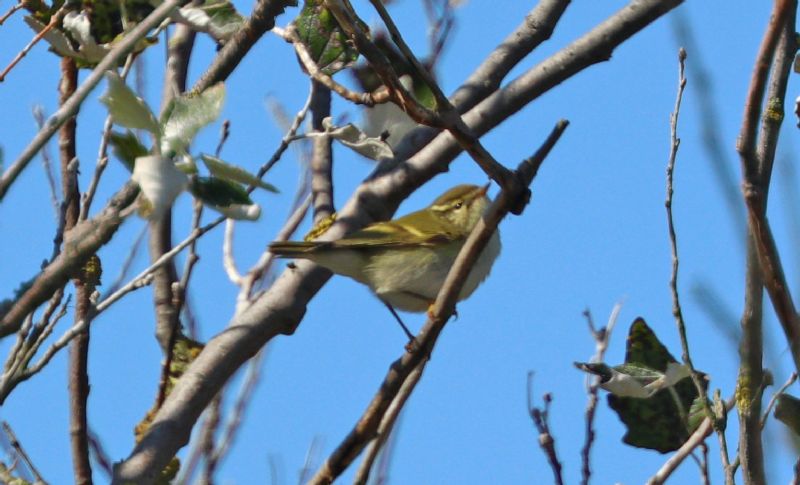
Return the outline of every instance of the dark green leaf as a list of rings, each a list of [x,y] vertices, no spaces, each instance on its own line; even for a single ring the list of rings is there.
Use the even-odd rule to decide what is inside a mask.
[[[641,399],[608,395],[609,406],[616,412],[628,429],[622,441],[632,446],[651,449],[666,453],[678,449],[698,426],[703,416],[703,409],[697,407],[698,391],[691,379],[687,378],[680,381],[671,388],[663,389],[647,399]],[[664,372],[668,364],[676,362],[674,358],[646,324],[643,319],[639,318],[631,325],[628,337],[625,363],[638,365]]]
[[[136,158],[144,156],[148,154],[147,148],[141,144],[135,134],[129,130],[124,133],[112,132],[109,137],[109,143],[116,158],[122,162],[129,171],[133,171]]]
[[[322,0],[305,0],[303,8],[294,22],[301,40],[308,49],[312,58],[320,69],[326,74],[331,75],[353,64],[357,59],[359,54],[355,47],[340,26],[330,11],[323,6]],[[368,27],[362,22],[362,29],[368,32]]]
[[[235,204],[252,205],[253,203],[249,196],[242,186],[236,183],[214,177],[196,177],[191,181],[189,189],[192,194],[203,202],[212,206],[223,207],[227,207]]]

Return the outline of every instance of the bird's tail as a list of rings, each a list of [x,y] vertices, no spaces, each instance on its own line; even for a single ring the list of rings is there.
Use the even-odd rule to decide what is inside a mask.
[[[290,241],[283,242],[274,242],[269,245],[269,251],[275,255],[281,257],[304,257],[320,246],[320,242]]]

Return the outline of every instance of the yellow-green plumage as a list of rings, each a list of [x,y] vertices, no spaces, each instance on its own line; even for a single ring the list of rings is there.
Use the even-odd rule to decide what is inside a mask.
[[[479,220],[489,203],[486,193],[488,186],[460,185],[449,190],[426,208],[391,221],[375,223],[335,241],[287,242],[275,242],[270,245],[270,251],[279,256],[312,260],[336,273],[348,276],[367,285],[380,299],[398,309],[415,312],[425,311],[436,297],[455,258],[467,237]],[[459,295],[459,300],[467,298],[487,276],[500,250],[499,234],[495,233],[473,268]]]

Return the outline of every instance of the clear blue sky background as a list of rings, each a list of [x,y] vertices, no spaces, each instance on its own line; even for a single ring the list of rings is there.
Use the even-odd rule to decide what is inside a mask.
[[[504,249],[489,279],[471,299],[459,305],[460,319],[449,324],[401,421],[389,478],[392,483],[549,483],[552,476],[525,408],[527,371],[535,370],[534,395],[552,391],[551,425],[568,483],[578,481],[586,399],[583,376],[571,363],[588,360],[595,350],[581,313],[587,307],[601,323],[617,301],[625,300],[607,361],[622,362],[627,325],[641,314],[676,355],[680,355],[669,293],[670,258],[664,205],[670,115],[677,91],[677,42],[672,13],[621,46],[609,62],[591,67],[548,93],[484,138],[486,148],[509,167],[532,153],[560,117],[572,123],[534,181],[532,202],[522,217],[511,217],[502,226]],[[675,177],[675,213],[682,263],[680,286],[696,366],[712,376],[712,387],[732,396],[736,376],[737,350],[720,325],[735,329],[743,301],[743,240],[702,146],[703,113],[694,76],[700,59],[712,76],[711,100],[721,113],[714,127],[722,137],[729,170],[740,179],[734,145],[753,62],[769,13],[768,2],[689,2],[677,10],[692,26],[700,50],[688,52],[687,86],[678,134],[682,139]],[[233,450],[219,472],[220,483],[264,483],[270,479],[269,460],[279,463],[279,485],[295,483],[311,442],[320,441],[314,469],[349,431],[406,343],[391,317],[366,289],[343,277],[334,277],[312,302],[296,335],[273,340],[261,367],[262,377]],[[145,288],[112,307],[92,326],[90,421],[113,460],[125,458],[133,446],[133,428],[155,400],[161,357],[155,340],[150,290]],[[223,117],[231,120],[232,131],[222,157],[255,170],[273,153],[282,135],[265,104],[276,98],[288,113],[297,112],[307,95],[307,84],[288,45],[268,34],[230,78]],[[53,483],[71,483],[64,352],[41,375],[19,386],[0,411],[0,417],[10,422],[45,478]],[[41,163],[31,163],[0,208],[0,297],[6,297],[50,255],[55,220]],[[534,2],[473,0],[459,10],[457,26],[438,71],[445,92],[451,92],[532,9]],[[57,108],[58,59],[38,45],[0,86],[0,142],[9,163],[36,133],[30,107],[40,103],[48,113]],[[668,457],[620,444],[624,429],[603,398],[597,417],[597,441],[591,458],[597,483],[643,483]],[[204,340],[222,331],[233,313],[237,288],[223,275],[220,228],[199,243],[201,258],[190,291]],[[290,151],[267,178],[284,192],[256,195],[264,210],[260,222],[237,224],[235,252],[239,268],[249,268],[285,220],[299,172],[296,154]],[[790,156],[796,140],[795,120],[788,116],[778,155],[770,215],[791,283],[798,281],[796,248],[797,182]],[[518,75],[624,6],[626,1],[572,2],[553,37],[515,70]],[[92,172],[105,110],[97,102],[102,86],[92,94],[80,112],[78,149],[82,164],[81,189],[85,188]],[[417,210],[454,183],[481,183],[486,177],[463,155],[443,174],[412,195],[399,212]],[[765,437],[771,482],[787,483],[795,453],[780,425],[769,424]],[[337,146],[335,168],[336,201],[341,206],[372,164]],[[101,253],[108,285],[145,222],[132,217]],[[425,27],[420,3],[414,0],[399,0],[391,9],[411,45],[425,54]],[[770,361],[777,383],[787,378],[792,361],[767,303]],[[32,35],[17,15],[0,28],[0,64],[6,64]],[[148,50],[146,96],[152,107],[159,104],[164,45]],[[693,291],[701,284],[715,291],[732,317],[722,323],[706,314]],[[128,173],[113,160],[100,188],[96,208],[122,184]],[[176,205],[175,241],[187,234],[192,203],[184,194]],[[190,68],[193,81],[206,67],[214,46],[203,38]],[[196,140],[195,151],[214,151],[218,122]],[[674,483],[695,482],[698,470],[690,460],[675,474]],[[335,98],[334,113],[360,119],[358,109]],[[715,482],[720,480],[717,439],[712,437],[710,455]],[[354,2],[362,16],[375,25],[377,19],[365,2]],[[733,415],[728,432],[730,450],[735,453],[737,428]],[[277,20],[284,26],[298,13],[294,8]],[[425,318],[414,314],[405,319],[415,329]],[[148,266],[144,252],[134,261],[137,270]],[[236,1],[241,12],[249,13],[252,1]],[[793,75],[789,91],[791,100],[799,88]],[[4,356],[11,342],[0,342]]]

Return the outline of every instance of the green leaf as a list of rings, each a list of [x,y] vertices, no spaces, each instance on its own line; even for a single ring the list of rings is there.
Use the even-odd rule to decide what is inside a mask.
[[[780,394],[777,398],[774,414],[775,418],[783,423],[796,434],[800,436],[800,399],[787,394]]]
[[[148,152],[147,148],[141,143],[133,132],[127,129],[125,133],[113,132],[109,135],[109,143],[116,158],[122,162],[128,170],[132,172],[134,168],[136,158],[146,156]]]
[[[312,58],[320,69],[326,74],[331,75],[353,64],[358,58],[359,54],[352,42],[347,36],[329,10],[323,6],[322,0],[305,0],[303,8],[294,22],[301,42],[308,48]],[[368,27],[360,21],[363,30],[368,31]]]
[[[699,394],[691,378],[683,378],[668,387],[660,390],[646,399],[608,395],[609,406],[616,412],[628,430],[622,440],[632,446],[656,450],[665,453],[678,449],[688,438],[700,422],[704,412],[703,408],[698,406]],[[682,368],[641,317],[637,318],[632,324],[628,335],[625,364],[652,369],[667,375],[671,373],[667,368]]]
[[[238,204],[245,205],[255,204],[242,186],[236,183],[214,177],[195,177],[191,182],[189,188],[190,192],[204,203],[212,206],[225,207]]]
[[[107,106],[114,123],[130,129],[144,129],[157,136],[160,134],[160,127],[152,112],[144,101],[140,98],[128,87],[117,73],[110,71],[105,74],[108,81],[108,91],[99,99]]]
[[[171,151],[178,153],[184,152],[195,136],[201,129],[215,120],[221,112],[225,95],[225,89],[223,83],[218,83],[199,94],[189,94],[175,98],[163,121],[163,136],[161,144],[162,153],[167,153]]]
[[[218,158],[205,154],[201,154],[200,157],[213,176],[229,181],[241,183],[246,185],[250,185],[264,189],[274,193],[279,193],[276,187],[262,180],[251,174],[242,168],[225,162]]]

